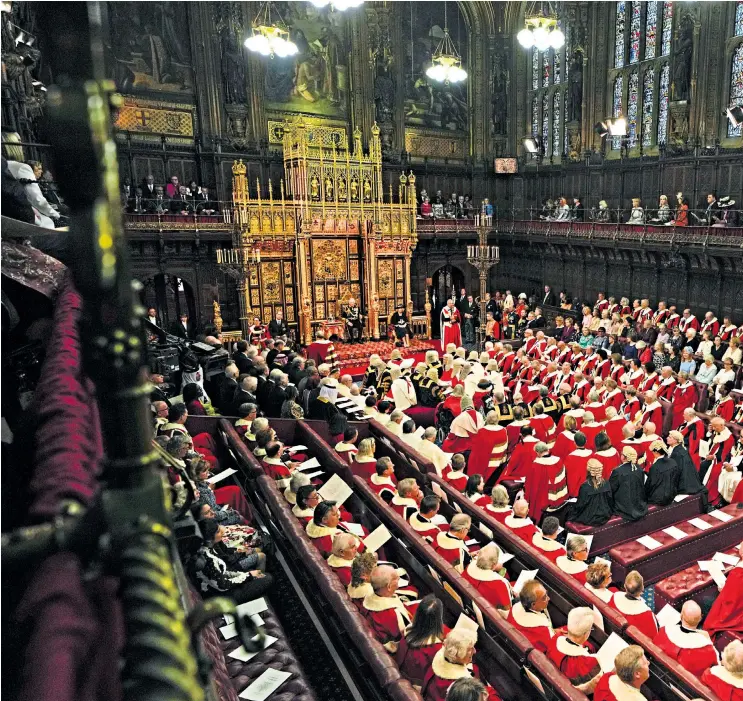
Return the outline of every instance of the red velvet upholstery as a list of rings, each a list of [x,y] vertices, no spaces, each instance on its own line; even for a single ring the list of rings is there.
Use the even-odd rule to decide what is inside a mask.
[[[650,505],[648,509],[648,515],[643,519],[633,522],[626,522],[618,516],[614,516],[602,526],[589,526],[568,521],[566,525],[567,531],[584,535],[594,535],[590,553],[595,554],[600,553],[629,540],[633,540],[652,531],[664,528],[683,520],[697,516],[701,513],[701,499],[699,495],[691,495],[679,502],[675,502],[665,507]]]
[[[629,571],[638,570],[643,576],[646,582],[655,582],[707,555],[739,543],[743,537],[743,508],[736,505],[727,505],[721,510],[734,517],[731,521],[723,522],[709,515],[702,515],[698,517],[711,525],[710,529],[702,531],[685,521],[674,524],[689,536],[681,540],[677,540],[661,530],[650,533],[653,538],[662,544],[661,548],[651,550],[634,540],[612,548],[609,553],[612,563],[612,572],[616,581],[622,581]]]
[[[659,581],[655,586],[655,608],[657,612],[667,603],[678,610],[685,601],[692,599],[701,604],[702,600],[706,597],[714,597],[717,591],[717,587],[709,573],[699,569],[698,565],[695,561],[691,566],[683,569]],[[737,545],[720,551],[733,556],[737,556]],[[714,553],[710,553],[710,558],[704,557],[709,560]]]

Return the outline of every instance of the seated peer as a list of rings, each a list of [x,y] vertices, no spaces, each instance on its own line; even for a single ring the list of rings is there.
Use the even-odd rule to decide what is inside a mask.
[[[364,439],[360,442],[353,462],[351,468],[353,473],[365,479],[369,479],[376,471],[376,459],[374,455],[376,448],[376,443],[374,438],[370,437]]]
[[[713,666],[702,674],[701,681],[708,687],[721,699],[728,701],[741,701],[743,697],[743,643],[739,640],[732,640],[725,648],[722,654],[722,662]]]
[[[471,527],[471,518],[467,515],[458,513],[452,518],[447,531],[438,532],[434,541],[434,549],[460,573],[467,567],[471,559],[468,548],[465,542],[468,538],[469,531]]]
[[[414,512],[408,517],[408,521],[412,528],[425,539],[432,543],[437,535],[448,528],[448,525],[440,525],[432,521],[438,513],[440,506],[440,498],[434,494],[428,494],[422,498],[418,511]]]
[[[349,463],[353,460],[358,451],[357,447],[355,445],[358,439],[358,430],[350,426],[344,431],[343,440],[335,444],[334,450]]]
[[[334,501],[322,501],[315,508],[312,521],[306,525],[306,533],[323,557],[327,558],[332,553],[332,542],[335,535],[339,532],[348,532],[344,525],[340,522],[341,512]],[[363,552],[364,546],[358,538],[354,536],[358,542],[358,552]]]
[[[364,615],[363,602],[366,596],[373,592],[370,582],[371,573],[376,566],[377,560],[376,553],[368,552],[357,554],[351,566],[351,581],[347,588],[347,592],[351,600],[358,608]]]
[[[533,535],[537,532],[537,528],[533,522],[528,516],[529,510],[529,503],[523,499],[517,499],[513,507],[513,513],[505,518],[503,522],[506,527],[510,529],[513,533],[527,542],[531,542]]]
[[[743,629],[743,607],[740,606],[740,602],[743,598],[743,543],[740,543],[737,554],[741,560],[728,574],[725,582],[707,615],[704,624],[704,629],[714,636],[724,631],[737,631]]]
[[[402,437],[403,426],[403,422],[407,420],[405,414],[396,408],[389,416],[389,420],[385,427],[393,434],[398,437]]]
[[[523,586],[519,595],[519,601],[512,606],[507,620],[523,634],[541,652],[546,653],[554,635],[551,619],[547,610],[549,599],[546,589],[538,580],[533,579],[526,582]]]
[[[243,494],[241,488],[235,485],[221,487],[215,490],[211,486],[207,481],[210,474],[210,465],[204,460],[198,456],[188,461],[188,475],[194,483],[198,494],[195,505],[209,504],[214,511],[216,521],[222,525],[235,525],[248,523],[252,515],[248,503]]]
[[[299,487],[297,492],[294,506],[292,508],[292,513],[302,522],[305,527],[313,519],[315,508],[322,500],[314,485],[308,485]]]
[[[446,630],[443,623],[443,606],[441,601],[433,595],[429,594],[423,598],[417,608],[411,624],[407,627],[404,635],[400,641],[395,658],[401,673],[415,687],[419,689],[435,655],[442,647]]]
[[[288,487],[283,492],[285,500],[293,506],[296,502],[297,492],[300,487],[310,485],[311,481],[309,477],[305,474],[296,470],[291,479]]]
[[[637,465],[638,453],[634,448],[627,446],[622,449],[623,463],[612,472],[609,481],[611,487],[614,504],[613,508],[615,513],[627,521],[635,521],[644,517],[647,513],[647,504],[644,485],[645,477],[643,470]]]
[[[506,518],[512,514],[512,510],[509,504],[509,498],[508,493],[505,487],[501,485],[496,485],[491,492],[491,503],[486,505],[484,508],[491,516],[501,523],[504,523]]]
[[[553,516],[546,516],[542,523],[541,532],[537,531],[532,538],[531,543],[541,554],[554,563],[558,557],[565,556],[566,552],[565,547],[556,540],[560,527],[559,520]]]
[[[618,590],[609,586],[612,580],[611,567],[604,562],[595,562],[590,565],[586,571],[586,579],[585,588],[600,599],[605,603],[609,603],[613,596]]]
[[[637,645],[631,645],[624,649],[615,657],[614,672],[603,675],[594,689],[593,701],[624,701],[630,699],[637,699],[645,698],[640,689],[649,677],[649,661],[645,656],[643,648]]]
[[[399,643],[412,619],[411,613],[396,593],[400,577],[396,570],[388,565],[376,566],[369,577],[372,590],[364,599],[362,607],[374,635],[390,653],[396,653]]]
[[[653,642],[682,667],[698,678],[707,669],[719,663],[719,657],[707,631],[699,630],[702,617],[701,607],[693,599],[684,603],[681,610],[681,621],[675,624],[662,627],[654,638]]]
[[[569,612],[567,620],[567,635],[554,635],[551,641],[546,655],[555,665],[570,681],[577,690],[589,695],[593,692],[603,673],[599,663],[588,643],[594,625],[594,611],[588,607],[576,607]]]
[[[414,478],[406,478],[398,482],[397,489],[389,504],[403,519],[407,520],[411,514],[418,510],[419,506],[423,497],[423,493],[418,484]]]
[[[351,570],[352,564],[358,553],[358,543],[356,539],[352,534],[346,533],[339,533],[334,536],[332,547],[332,551],[327,561],[328,565],[335,573],[346,588],[351,584],[352,575]]]
[[[449,632],[444,641],[443,647],[435,654],[430,668],[426,673],[421,690],[424,701],[444,701],[451,698],[449,690],[458,680],[469,677],[477,676],[478,672],[472,667],[471,663],[475,653],[475,636],[473,632],[456,629]],[[496,701],[498,697],[494,690],[489,686],[485,689],[487,694],[484,701]]]
[[[240,405],[238,412],[238,418],[235,422],[234,426],[236,431],[241,438],[245,439],[247,435],[252,435],[252,440],[255,440],[254,434],[252,434],[251,428],[254,420],[257,418],[258,408],[256,404],[250,403],[245,403]]]
[[[573,503],[569,511],[568,519],[585,525],[594,526],[602,525],[610,519],[614,511],[614,498],[610,482],[604,480],[603,473],[604,467],[600,461],[592,458],[588,462],[588,474],[578,493],[577,501]]]
[[[577,497],[580,489],[585,481],[588,469],[588,462],[593,456],[593,451],[586,447],[587,439],[585,435],[580,431],[576,431],[573,438],[575,447],[564,459],[567,479],[569,497],[573,498]]]
[[[225,526],[220,524],[221,539],[214,547],[215,553],[227,563],[230,568],[245,572],[257,569],[263,572],[266,567],[266,557],[262,549],[262,539],[260,533],[250,526],[244,525]],[[191,513],[197,522],[208,519],[215,520],[215,512],[209,504],[191,507]]]
[[[425,429],[421,440],[416,443],[415,449],[422,455],[430,460],[433,464],[439,477],[443,475],[444,471],[449,467],[449,456],[438,446],[435,443],[437,435],[437,429],[431,425]]]
[[[490,503],[491,499],[483,494],[485,483],[482,474],[473,474],[468,477],[466,486],[464,491],[464,495],[477,506],[484,507]]]
[[[479,551],[464,571],[464,578],[491,604],[497,609],[502,616],[506,618],[511,607],[512,595],[511,587],[505,576],[505,569],[499,564],[500,550],[495,543],[489,543]]]
[[[284,453],[284,445],[278,441],[270,441],[265,448],[265,456],[262,461],[265,470],[268,475],[277,481],[280,487],[286,487],[289,483],[292,474],[301,463],[290,461],[284,462],[281,458]]]
[[[450,465],[444,470],[443,477],[454,489],[460,492],[464,491],[467,483],[466,464],[465,457],[460,453],[455,453],[451,458]]]
[[[556,558],[555,563],[563,572],[571,576],[581,584],[585,585],[586,581],[586,571],[588,567],[586,561],[588,557],[588,546],[584,537],[579,535],[573,535],[568,540],[566,546],[566,554]]]
[[[396,492],[397,488],[397,482],[394,472],[394,465],[391,459],[387,456],[383,456],[376,461],[375,468],[375,474],[371,475],[368,480],[371,487],[381,498],[388,502],[392,499]]]
[[[651,639],[655,637],[658,631],[657,621],[654,614],[642,598],[644,591],[644,581],[642,575],[638,572],[633,570],[627,574],[624,584],[624,592],[616,592],[609,603],[609,605],[623,615],[628,621]]]

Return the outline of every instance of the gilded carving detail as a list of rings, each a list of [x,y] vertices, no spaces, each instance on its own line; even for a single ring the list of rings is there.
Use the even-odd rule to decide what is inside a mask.
[[[326,240],[320,241],[313,241],[313,271],[315,280],[332,280],[345,278],[346,272],[346,259],[345,242],[339,241]]]
[[[384,259],[378,261],[378,271],[379,291],[381,296],[391,296],[393,293],[393,264],[391,260]]]
[[[190,105],[147,100],[127,97],[120,108],[115,125],[119,130],[139,133],[194,138],[194,107]]]
[[[276,262],[269,262],[261,264],[261,273],[264,302],[281,302],[280,264]]]

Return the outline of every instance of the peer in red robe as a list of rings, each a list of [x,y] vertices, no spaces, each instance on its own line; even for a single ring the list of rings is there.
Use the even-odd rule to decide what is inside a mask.
[[[461,573],[471,560],[468,548],[463,540],[447,531],[437,533],[433,543],[433,546],[437,553],[440,555]]]
[[[616,592],[609,603],[610,607],[616,610],[624,616],[628,621],[630,625],[634,625],[639,630],[651,639],[655,637],[658,631],[657,621],[653,612],[641,598],[630,597],[624,592]]]
[[[305,354],[308,360],[313,360],[317,366],[324,363],[330,364],[332,366],[336,365],[338,361],[336,352],[333,343],[323,337],[319,337],[305,349]]]
[[[695,415],[692,419],[681,424],[678,429],[684,437],[684,445],[698,470],[700,466],[700,459],[699,452],[700,442],[704,436],[704,423]]]
[[[449,434],[444,441],[441,447],[444,452],[451,453],[460,453],[472,448],[472,439],[484,425],[484,421],[481,414],[474,409],[471,404],[470,399],[470,408],[466,409],[452,421]]]
[[[525,435],[515,446],[506,468],[498,481],[527,478],[531,473],[533,462],[536,458],[536,454],[533,449],[539,441],[534,437],[530,435]]]
[[[554,563],[555,563],[558,558],[565,555],[566,553],[564,546],[555,540],[545,537],[541,532],[537,532],[532,536],[531,545],[545,557]]]
[[[406,637],[403,636],[399,644],[395,659],[401,674],[415,686],[420,687],[423,683],[426,674],[430,668],[434,657],[438,651],[442,648],[443,640],[435,635],[425,643],[412,648],[408,645]]]
[[[733,447],[735,438],[729,429],[723,424],[722,431],[718,433],[713,431],[713,435],[708,456],[704,463],[706,470],[703,479],[703,484],[707,487],[709,495],[709,503],[714,504],[720,499],[719,484],[719,479],[724,463],[728,461]],[[714,418],[712,425],[720,421],[718,418]]]
[[[519,537],[527,543],[531,542],[532,537],[538,530],[531,518],[527,517],[518,517],[513,514],[511,514],[504,519],[503,523],[515,535]]]
[[[705,670],[719,662],[719,657],[708,633],[702,630],[696,630],[684,627],[681,623],[663,627],[654,638],[653,642],[682,667],[696,677],[700,676]]]
[[[529,419],[518,419],[513,421],[506,426],[508,441],[507,451],[508,455],[512,457],[513,452],[522,434],[521,429],[526,426],[530,426]]]
[[[576,449],[575,438],[575,432],[566,429],[557,435],[554,446],[551,449],[551,454],[563,459],[565,459],[570,453]]]
[[[537,439],[548,444],[554,443],[556,432],[555,424],[551,417],[550,417],[543,412],[538,415],[534,416],[530,419],[530,425],[534,430],[534,434]]]
[[[491,569],[482,569],[478,567],[476,559],[473,559],[464,571],[464,578],[492,605],[496,608],[504,611],[511,608],[512,593],[509,582],[497,572]]]
[[[611,441],[613,446],[619,445],[623,439],[622,429],[626,425],[627,421],[623,416],[618,415],[604,422],[604,430]]]
[[[556,511],[568,500],[567,478],[563,460],[545,453],[534,459],[525,484],[525,497],[530,505],[530,515],[536,523],[540,523],[543,513],[547,510]]]
[[[435,654],[430,668],[426,674],[421,689],[421,695],[424,701],[446,701],[447,693],[451,685],[459,678],[466,677],[478,676],[477,668],[473,665],[465,665],[452,663],[446,659],[443,648]],[[487,701],[499,701],[499,697],[491,686],[486,685],[487,693]]]
[[[442,353],[446,352],[446,348],[450,343],[454,345],[458,348],[462,345],[461,330],[461,317],[459,311],[454,305],[453,300],[448,300],[447,306],[442,309],[441,314],[442,344]]]
[[[403,602],[397,595],[391,596],[380,596],[372,592],[364,598],[362,607],[370,627],[374,635],[383,645],[388,652],[395,653],[407,627],[412,622],[412,615]]]
[[[739,633],[743,630],[743,560],[729,572],[724,586],[715,600],[705,620],[703,628],[714,637],[724,631],[735,631]],[[743,557],[743,546],[739,550],[739,556]]]
[[[672,430],[676,430],[684,421],[683,413],[686,408],[693,408],[696,404],[698,400],[698,393],[692,381],[688,380],[682,384],[678,384],[674,390],[672,399],[673,411]],[[662,426],[662,423],[655,425]]]
[[[600,664],[587,645],[581,645],[562,635],[555,635],[550,642],[547,652],[547,656],[555,665],[569,680],[576,687],[586,684],[602,674]]]
[[[368,478],[369,485],[378,495],[387,501],[389,501],[396,492],[397,484],[396,478],[392,475],[383,475],[381,476],[375,473]]]
[[[578,447],[566,457],[564,462],[566,471],[569,498],[577,498],[581,485],[586,481],[588,461],[592,458],[593,452],[587,448],[583,447]]]
[[[602,476],[604,480],[608,480],[612,471],[622,463],[621,454],[613,447],[594,453],[593,457],[601,462],[603,466]]]
[[[471,449],[467,467],[469,475],[481,474],[486,482],[497,468],[504,462],[508,443],[508,437],[506,429],[496,424],[485,424],[470,441]]]
[[[584,585],[586,584],[586,572],[588,568],[588,565],[585,561],[572,558],[565,554],[556,558],[555,563],[560,569],[563,572],[576,580],[579,584]]]
[[[348,560],[332,554],[328,558],[327,562],[329,566],[338,577],[343,585],[346,589],[351,583],[351,567],[354,560]]]
[[[631,685],[624,682],[614,672],[602,676],[594,690],[593,701],[647,701],[646,698],[640,690]]]
[[[554,634],[551,620],[546,610],[539,612],[525,610],[521,602],[516,602],[510,610],[507,620],[525,636],[532,644],[535,648],[544,653],[548,650]]]
[[[721,665],[716,665],[705,671],[701,677],[701,682],[713,691],[721,701],[743,701],[743,677],[740,675],[735,675]]]

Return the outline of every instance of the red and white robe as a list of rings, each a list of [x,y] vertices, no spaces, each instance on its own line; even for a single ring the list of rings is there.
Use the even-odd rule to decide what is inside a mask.
[[[468,548],[462,540],[452,535],[449,532],[445,531],[437,534],[434,540],[433,546],[436,551],[459,572],[462,573],[471,560]]]
[[[532,537],[539,530],[537,529],[530,517],[520,518],[510,513],[503,521],[504,525],[516,535],[526,542],[531,542]]]
[[[651,639],[655,637],[658,631],[657,621],[653,612],[643,600],[630,598],[623,592],[616,592],[610,601],[608,605],[623,615],[628,621],[630,625],[634,625],[639,630]]]
[[[588,568],[588,564],[583,561],[571,559],[565,554],[557,558],[555,562],[562,572],[572,577],[582,585],[586,585],[586,572]]]
[[[650,404],[646,404],[643,408],[641,417],[640,418],[640,425],[644,426],[648,421],[652,421],[658,430],[662,429],[663,424],[662,409],[661,405],[657,400]]]
[[[446,701],[449,687],[459,678],[477,676],[476,668],[472,665],[466,666],[452,663],[445,659],[443,648],[435,654],[429,670],[424,678],[421,690],[422,701]],[[486,688],[487,694],[486,701],[499,701],[499,697],[493,688],[487,684]]]
[[[380,476],[375,473],[368,478],[369,485],[378,495],[386,500],[391,499],[396,492],[397,484],[395,477]]]
[[[696,417],[692,420],[681,424],[678,429],[684,437],[685,446],[698,470],[700,466],[700,458],[699,453],[700,441],[703,439],[705,431],[704,424],[700,418]]]
[[[566,553],[565,547],[555,540],[553,540],[544,536],[539,531],[532,536],[531,545],[543,555],[552,562],[555,563],[558,557],[564,556]]]
[[[546,656],[552,661],[562,674],[566,676],[573,686],[580,686],[589,682],[598,676],[603,674],[598,660],[585,645],[578,645],[570,640],[565,636],[557,635],[552,638]]]
[[[317,339],[306,348],[305,353],[308,360],[313,360],[317,366],[324,363],[334,366],[338,364],[337,354],[333,343],[326,339]]]
[[[461,318],[459,312],[456,307],[452,308],[445,306],[441,312],[442,334],[442,353],[445,353],[447,345],[451,343],[458,348],[462,345],[461,328]]]
[[[685,629],[679,624],[667,626],[660,629],[653,642],[682,667],[696,677],[700,677],[705,670],[719,662],[719,657],[707,631]]]
[[[586,481],[587,475],[587,464],[593,455],[593,451],[587,448],[576,449],[563,459],[565,465],[569,498],[577,498],[581,485]]]
[[[694,407],[698,399],[697,391],[692,381],[688,380],[683,384],[677,384],[674,390],[672,399],[673,407],[673,413],[672,430],[676,430],[684,421],[683,414],[685,409]]]
[[[604,396],[603,401],[605,408],[612,407],[616,409],[618,413],[624,400],[624,396],[622,390],[618,388],[616,388]]]
[[[564,460],[572,451],[576,450],[574,432],[570,431],[566,429],[557,435],[554,446],[551,449],[551,454]]]
[[[669,401],[673,401],[673,396],[677,383],[676,379],[672,377],[664,378],[659,382],[656,392],[658,399],[665,399]]]
[[[613,470],[622,463],[621,455],[617,449],[612,447],[607,450],[596,452],[593,457],[601,462],[603,466],[602,475],[604,480],[608,480]]]
[[[512,597],[511,587],[508,581],[494,570],[484,570],[477,567],[476,559],[473,559],[464,571],[464,578],[491,604],[498,609],[505,610],[510,609]]]
[[[624,682],[614,672],[602,676],[594,690],[593,701],[647,701],[640,690]]]
[[[468,475],[481,474],[486,482],[494,471],[505,461],[508,444],[508,434],[506,429],[498,425],[485,425],[470,439],[471,451],[468,462]]]
[[[372,591],[364,598],[362,607],[370,627],[374,635],[390,653],[396,653],[400,639],[405,635],[406,628],[412,622],[412,616],[401,599],[397,596],[387,597],[380,597]]]
[[[468,409],[455,418],[452,422],[449,433],[441,447],[444,452],[451,453],[456,453],[471,449],[472,443],[472,439],[484,425],[484,421],[480,413],[473,409]]]
[[[743,701],[743,677],[736,676],[720,665],[715,665],[703,673],[700,681],[709,688],[723,701]]]
[[[534,416],[530,419],[530,424],[534,431],[534,434],[537,439],[544,442],[550,446],[554,445],[556,433],[556,429],[555,424],[552,418],[543,412],[542,414]]]
[[[346,589],[351,583],[351,572],[352,560],[347,560],[332,554],[326,559],[329,566],[338,577]]]
[[[707,460],[711,461],[703,480],[703,484],[707,487],[709,494],[709,502],[713,504],[720,498],[719,483],[723,464],[728,461],[736,438],[726,426],[722,432],[714,434],[711,444]]]
[[[516,628],[541,652],[546,653],[554,636],[554,632],[550,617],[546,610],[542,612],[538,612],[526,611],[521,603],[517,601],[509,611],[508,622]]]
[[[323,557],[328,558],[332,552],[332,545],[335,535],[341,532],[346,533],[350,533],[340,523],[338,527],[330,527],[316,524],[311,520],[306,527],[306,533]],[[364,548],[364,544],[358,537],[354,536],[357,542],[357,546],[358,552],[363,552]]]
[[[429,519],[422,516],[419,511],[417,511],[409,516],[408,522],[413,529],[426,540],[432,543],[438,534],[448,528],[448,526],[440,526]]]
[[[682,317],[679,321],[679,327],[683,336],[688,329],[692,328],[699,332],[700,326],[699,320],[697,319],[695,315],[692,314],[688,317],[684,318]]]
[[[720,323],[716,317],[713,317],[710,321],[705,320],[702,324],[699,333],[702,334],[706,331],[710,331],[712,339],[719,333],[720,327]]]

